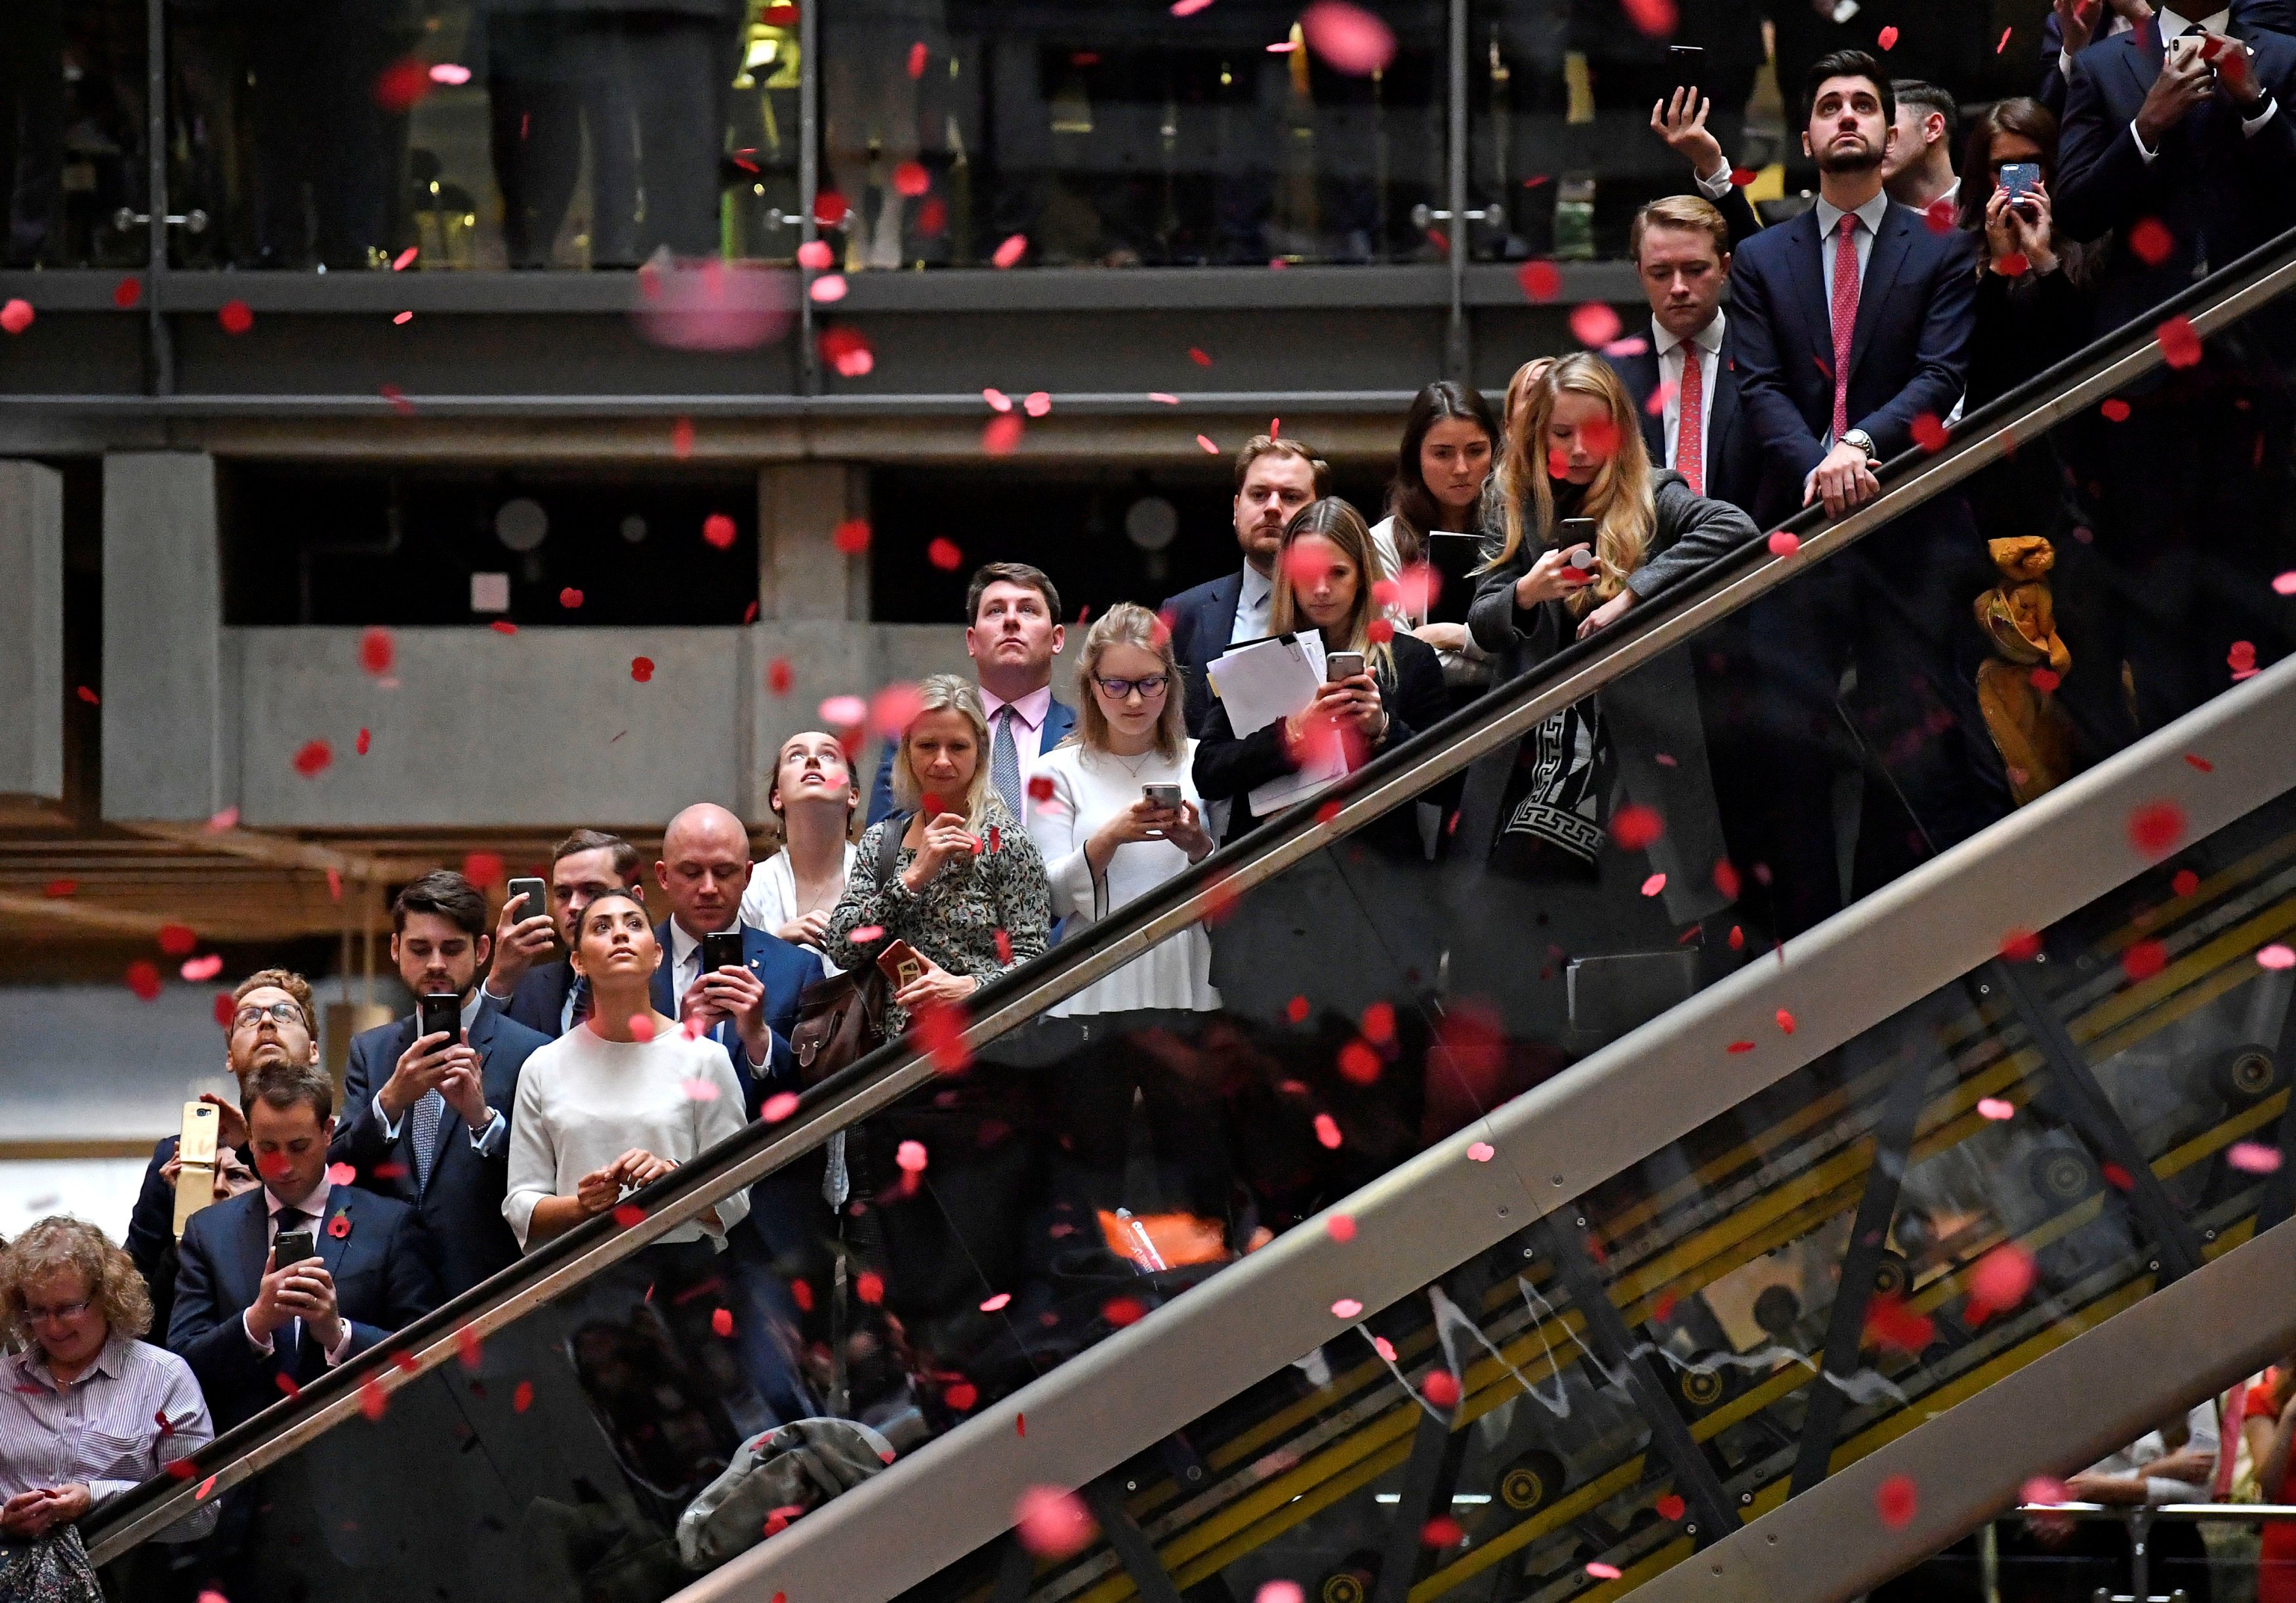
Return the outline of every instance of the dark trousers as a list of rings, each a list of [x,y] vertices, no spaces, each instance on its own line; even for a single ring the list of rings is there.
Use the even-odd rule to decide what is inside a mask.
[[[31,266],[44,259],[61,215],[65,116],[63,11],[61,0],[29,0],[9,9],[7,48],[0,50],[0,265],[13,268]]]
[[[686,258],[716,254],[719,245],[719,169],[724,145],[726,85],[734,69],[734,33],[713,19],[662,14],[502,18],[492,24],[490,82],[494,167],[504,201],[505,236],[512,267],[545,267],[572,196],[586,132],[593,184],[592,266],[635,267],[660,247]]]
[[[253,226],[260,259],[269,266],[300,267],[315,259],[335,268],[364,267],[395,245],[393,214],[402,182],[407,118],[376,104],[376,80],[404,51],[406,41],[396,30],[361,21],[343,0],[312,0],[309,4],[266,14],[243,34],[251,83]]]
[[[1990,580],[1980,539],[1958,500],[1910,513],[1750,608],[1760,751],[1768,800],[1740,829],[1751,838],[1730,843],[1741,868],[1766,867],[1770,885],[1750,889],[1748,912],[1759,918],[1767,894],[1773,934],[1782,937],[1808,928],[1842,908],[1842,846],[1833,802],[1844,748],[1864,778],[1848,878],[1849,899],[1857,900],[2006,814],[2010,804],[2004,772],[1976,703],[1973,674],[1985,648],[1970,608]]]

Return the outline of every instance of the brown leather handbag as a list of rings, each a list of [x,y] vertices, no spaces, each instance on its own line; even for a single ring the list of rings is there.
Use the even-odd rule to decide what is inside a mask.
[[[800,995],[799,1017],[791,1033],[791,1047],[798,1066],[800,1087],[808,1089],[856,1062],[883,1041],[890,992],[888,982],[873,961],[859,970],[829,977],[808,986]],[[876,882],[881,886],[894,874],[909,814],[898,812],[887,818],[878,855]]]

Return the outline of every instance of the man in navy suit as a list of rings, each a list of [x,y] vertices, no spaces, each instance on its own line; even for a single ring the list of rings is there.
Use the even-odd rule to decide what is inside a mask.
[[[267,1065],[250,1077],[241,1101],[262,1186],[195,1214],[186,1228],[168,1345],[192,1365],[220,1432],[233,1427],[430,1311],[439,1302],[430,1243],[412,1207],[370,1191],[332,1184],[328,1174],[333,1089],[310,1042],[304,1061]],[[275,1262],[276,1237],[292,1230],[313,1233],[316,1256],[283,1266]]]
[[[1241,571],[1193,588],[1167,600],[1159,611],[1169,628],[1174,654],[1186,680],[1186,723],[1190,735],[1200,738],[1212,711],[1207,669],[1232,645],[1268,636],[1275,565],[1283,530],[1300,509],[1329,492],[1330,469],[1318,452],[1297,440],[1261,435],[1246,441],[1235,458],[1232,520],[1244,561]]]
[[[2196,367],[2156,373],[2124,389],[2125,422],[2089,423],[2077,439],[2077,472],[2087,491],[2095,542],[2076,559],[2096,570],[2081,597],[2088,614],[2072,638],[2076,655],[2103,667],[2107,686],[2128,686],[2138,734],[2159,728],[2225,687],[2231,647],[2243,640],[2267,663],[2296,645],[2267,587],[2292,563],[2277,489],[2286,481],[2287,403],[2283,379],[2239,339],[2212,343]],[[2131,321],[2151,324],[2160,302],[2296,224],[2296,41],[2256,26],[2252,12],[2219,12],[2194,21],[2165,8],[2133,29],[2094,45],[2073,59],[2068,82],[2054,201],[2057,233],[2070,238],[2112,237],[2096,297],[2099,333]],[[2140,256],[2132,232],[2144,223],[2158,243]]]
[[[794,1066],[788,1044],[804,989],[822,976],[818,956],[739,921],[739,908],[752,867],[749,836],[740,819],[722,807],[702,802],[685,809],[669,821],[653,874],[668,903],[669,916],[655,931],[661,958],[653,981],[653,1004],[660,1012],[701,1026],[726,1046],[744,1093],[746,1115],[754,1120],[774,1088],[794,1089]],[[753,1187],[750,1213],[729,1232],[728,1276],[739,1303],[736,1338],[745,1369],[770,1406],[784,1421],[817,1412],[806,1394],[797,1362],[797,1310],[774,1264],[803,1256],[811,1243],[804,1222],[808,1207],[818,1207],[817,1193],[786,1169]],[[743,966],[706,969],[703,963],[703,936],[733,930],[742,939]]]
[[[2065,111],[2070,62],[2093,43],[2139,29],[2153,16],[2153,8],[2144,0],[2054,0],[2044,22],[2040,49],[2045,69],[2035,97],[2061,119]],[[2296,34],[2296,6],[2286,0],[2243,0],[2230,8],[2232,20],[2285,35]]]
[[[1075,710],[1054,698],[1050,686],[1054,662],[1066,641],[1058,592],[1049,576],[1028,563],[987,563],[973,573],[968,588],[966,642],[989,728],[990,780],[1016,818],[1029,817],[1027,784],[1041,757],[1054,749],[1074,728]],[[885,742],[874,777],[865,823],[878,823],[894,810],[890,768],[898,745],[896,739]]]
[[[1766,464],[1753,513],[1767,526],[1816,501],[1836,517],[1880,493],[1873,469],[1942,423],[1961,399],[1973,318],[1976,258],[1970,234],[1931,229],[1920,213],[1892,202],[1882,187],[1882,160],[1897,130],[1891,86],[1870,54],[1843,51],[1817,60],[1808,75],[1803,144],[1820,169],[1820,195],[1813,210],[1743,243],[1734,257],[1731,319],[1742,402],[1760,440]],[[1734,851],[1771,866],[1782,931],[1803,928],[1841,905],[1833,815],[1831,745],[1845,737],[1862,745],[1866,777],[1852,892],[1887,882],[1931,851],[1966,837],[2006,810],[2005,785],[1973,697],[1970,602],[1988,582],[1984,547],[1957,498],[1921,507],[1780,589],[1751,621],[1776,752],[1770,766],[1777,798],[1766,839],[1734,843]],[[1840,700],[1844,671],[1857,668],[1854,705]]]
[[[2165,9],[2130,30],[2095,44],[2074,58],[2067,83],[2054,205],[2057,233],[2070,240],[2117,236],[2098,293],[2097,331],[2101,333],[2142,316],[2212,267],[2222,267],[2296,224],[2296,111],[2284,103],[2296,89],[2296,42],[2223,12],[2196,22]],[[2151,262],[2128,246],[2126,231],[2147,218],[2166,226],[2169,249]],[[2213,63],[2178,35],[2218,53]]]
[[[520,1249],[500,1211],[507,1188],[508,1126],[521,1065],[548,1038],[485,1007],[476,979],[489,953],[486,896],[460,874],[442,869],[422,876],[404,887],[393,902],[392,959],[408,990],[418,998],[450,994],[456,999],[460,1021],[456,1034],[419,1034],[419,1013],[358,1034],[350,1043],[342,1114],[331,1144],[331,1157],[357,1170],[357,1184],[414,1205],[439,1249],[443,1295],[452,1298],[517,1260]]]
[[[234,1015],[226,1024],[226,1067],[241,1088],[257,1070],[280,1063],[306,1061],[317,1029],[310,988],[299,974],[266,968],[250,975],[234,990]],[[125,1247],[146,1283],[153,1308],[152,1330],[164,1341],[171,1315],[178,1259],[174,1224],[179,1135],[161,1138],[150,1162],[124,1239]],[[257,1185],[244,1119],[236,1102],[207,1091],[199,1099],[217,1108],[216,1202],[226,1200]]]
[[[1607,358],[1636,405],[1652,463],[1683,473],[1695,492],[1751,511],[1762,474],[1760,446],[1742,408],[1729,320],[1720,303],[1732,260],[1727,221],[1714,205],[1700,196],[1672,196],[1648,203],[1637,213],[1629,231],[1629,250],[1651,308],[1648,349]],[[1655,411],[1651,401],[1664,392]]]
[[[619,837],[587,828],[575,830],[554,847],[549,878],[550,910],[543,915],[506,901],[493,941],[493,961],[482,991],[498,1012],[549,1039],[555,1039],[586,1014],[587,990],[565,959],[548,960],[555,938],[570,949],[581,914],[593,898],[609,889],[628,890],[643,896],[641,857],[636,849]]]

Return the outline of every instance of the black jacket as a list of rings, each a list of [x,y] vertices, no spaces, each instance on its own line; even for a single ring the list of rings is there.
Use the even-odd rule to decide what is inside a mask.
[[[1658,810],[1667,827],[1648,850],[1652,868],[1666,875],[1663,896],[1669,914],[1677,924],[1689,924],[1728,904],[1713,885],[1713,865],[1726,854],[1688,650],[1679,647],[1652,660],[1598,694],[1598,699],[1614,750],[1626,799]],[[1645,561],[1628,576],[1627,588],[1639,596],[1705,565],[1758,536],[1756,526],[1743,512],[1721,501],[1693,496],[1679,473],[1661,470],[1653,474],[1655,528]],[[1477,643],[1499,661],[1503,678],[1512,678],[1534,668],[1573,641],[1579,621],[1562,601],[1547,602],[1528,610],[1517,607],[1513,588],[1545,547],[1525,540],[1524,547],[1483,576],[1469,620]],[[1455,847],[1472,863],[1483,860],[1496,834],[1516,749],[1510,745],[1480,760],[1469,770]]]
[[[1226,840],[1234,841],[1261,821],[1250,813],[1247,795],[1252,788],[1296,771],[1298,765],[1286,750],[1280,719],[1241,739],[1234,734],[1226,709],[1214,698],[1192,771],[1198,792],[1207,800],[1234,799]],[[1392,671],[1374,670],[1390,723],[1375,752],[1397,744],[1440,721],[1449,711],[1440,661],[1433,649],[1414,637],[1399,633],[1391,640]],[[1409,808],[1395,810],[1390,818],[1408,820]]]

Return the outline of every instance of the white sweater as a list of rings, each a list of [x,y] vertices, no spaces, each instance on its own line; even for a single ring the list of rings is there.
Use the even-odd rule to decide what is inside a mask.
[[[1070,920],[1070,933],[1107,916],[1186,869],[1189,861],[1181,848],[1164,841],[1127,843],[1116,848],[1104,877],[1095,880],[1084,850],[1085,843],[1111,818],[1140,800],[1145,783],[1177,783],[1201,813],[1205,806],[1190,772],[1197,743],[1190,739],[1176,760],[1153,752],[1130,759],[1088,751],[1078,743],[1063,744],[1041,760],[1036,773],[1052,779],[1053,795],[1029,804],[1028,827],[1046,866],[1054,917]],[[1222,1003],[1209,977],[1210,942],[1201,925],[1189,927],[1050,1010],[1058,1017],[1144,1008],[1217,1011]]]
[[[586,1024],[535,1050],[521,1070],[512,1114],[504,1217],[525,1250],[535,1207],[543,1197],[577,1196],[581,1179],[636,1147],[680,1165],[743,1127],[746,1119],[741,1089],[726,1048],[711,1039],[689,1040],[674,1026],[649,1043],[608,1041]],[[747,1213],[747,1190],[737,1190],[715,1204],[721,1228],[714,1232],[697,1221],[669,1231],[662,1240],[679,1243],[722,1234]]]

